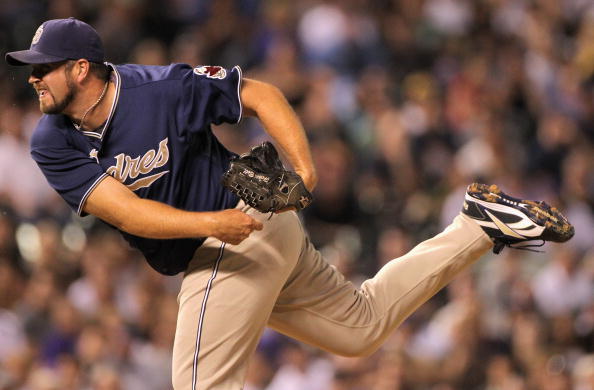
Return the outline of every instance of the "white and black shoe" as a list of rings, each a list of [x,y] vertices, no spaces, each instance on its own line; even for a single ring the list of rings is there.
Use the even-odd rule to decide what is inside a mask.
[[[529,247],[543,245],[545,241],[560,242],[568,241],[574,234],[574,228],[560,211],[541,201],[524,200],[511,197],[502,192],[496,185],[490,185],[474,183],[467,188],[462,212],[475,220],[496,244],[493,249],[494,253],[499,253],[506,246],[518,249],[525,249]],[[542,239],[542,245],[511,246],[518,243]]]

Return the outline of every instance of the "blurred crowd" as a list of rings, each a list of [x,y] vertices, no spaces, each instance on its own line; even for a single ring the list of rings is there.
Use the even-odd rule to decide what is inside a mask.
[[[338,358],[267,330],[250,365],[246,390],[594,390],[594,3],[590,0],[23,0],[0,2],[0,47],[3,52],[27,48],[38,25],[47,19],[75,16],[95,26],[104,40],[107,56],[112,63],[241,65],[245,76],[273,83],[281,89],[304,122],[320,177],[313,205],[302,215],[312,240],[330,262],[356,284],[375,273],[387,261],[405,253],[417,243],[441,231],[460,210],[465,186],[473,181],[496,183],[506,192],[526,198],[543,199],[560,207],[576,227],[576,236],[566,245],[543,245],[541,253],[506,249],[500,256],[488,255],[409,317],[378,352],[366,358]],[[36,96],[26,82],[29,69],[9,68],[3,61],[0,67],[0,355],[0,390],[161,390],[170,388],[170,363],[180,277],[159,276],[107,226],[91,217],[77,218],[47,184],[28,154],[28,140],[39,116]],[[245,119],[237,126],[220,126],[214,131],[228,148],[240,154],[267,137],[256,120]]]

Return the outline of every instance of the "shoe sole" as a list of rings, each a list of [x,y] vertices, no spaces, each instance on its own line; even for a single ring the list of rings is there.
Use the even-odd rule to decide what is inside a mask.
[[[489,185],[477,183],[473,183],[468,187],[467,191],[470,196],[487,202],[500,204],[510,206],[510,202],[521,203],[527,206],[521,208],[531,220],[540,226],[546,227],[541,236],[542,240],[556,242],[565,242],[572,238],[575,232],[573,227],[558,209],[549,205],[543,201],[539,202],[514,198],[505,194],[497,185]]]

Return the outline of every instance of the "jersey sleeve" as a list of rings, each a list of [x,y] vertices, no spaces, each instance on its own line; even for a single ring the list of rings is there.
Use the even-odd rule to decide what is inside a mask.
[[[179,109],[179,113],[187,131],[194,133],[209,129],[211,124],[217,125],[223,123],[237,123],[241,120],[242,112],[240,93],[242,74],[238,65],[230,70],[217,66],[198,66],[190,70],[187,70],[181,80],[181,103]]]
[[[54,134],[46,129],[38,128],[31,140],[31,155],[41,170],[51,187],[58,192],[72,209],[79,215],[87,215],[82,211],[85,201],[91,192],[107,175],[99,164],[93,158],[69,144],[67,139],[59,134]]]

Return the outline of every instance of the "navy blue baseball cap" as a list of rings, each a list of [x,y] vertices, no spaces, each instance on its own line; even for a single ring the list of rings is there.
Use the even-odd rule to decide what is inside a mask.
[[[19,66],[31,64],[40,64],[56,62],[70,59],[74,60],[84,58],[91,62],[103,63],[104,59],[104,53],[102,41],[95,29],[86,23],[72,17],[65,19],[59,19],[49,20],[45,22],[38,28],[33,37],[29,50],[16,51],[7,53],[5,57],[6,61],[11,65]]]

